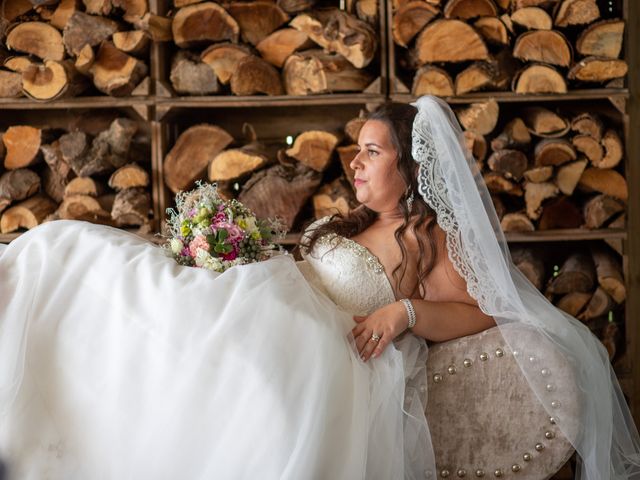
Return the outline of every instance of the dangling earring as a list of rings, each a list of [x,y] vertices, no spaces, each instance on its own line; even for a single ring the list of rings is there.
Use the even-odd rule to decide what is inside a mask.
[[[412,190],[409,195],[406,199],[407,207],[408,212],[411,213],[414,199],[414,194]]]

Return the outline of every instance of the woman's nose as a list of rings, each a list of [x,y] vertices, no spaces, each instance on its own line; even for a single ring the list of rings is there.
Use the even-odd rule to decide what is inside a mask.
[[[358,151],[360,152],[357,152],[353,159],[351,161],[349,165],[352,170],[356,170],[357,167],[361,167],[362,163],[360,159],[360,154],[361,156],[362,151]]]

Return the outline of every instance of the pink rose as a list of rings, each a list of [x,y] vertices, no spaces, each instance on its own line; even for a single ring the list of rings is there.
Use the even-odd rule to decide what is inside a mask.
[[[228,223],[223,223],[219,225],[218,224],[218,228],[224,228],[228,232],[227,241],[229,243],[236,243],[244,238],[244,233],[237,225]]]
[[[208,252],[209,250],[209,244],[204,236],[200,235],[192,240],[189,244],[189,251],[192,257],[196,257],[198,249],[202,249]]]

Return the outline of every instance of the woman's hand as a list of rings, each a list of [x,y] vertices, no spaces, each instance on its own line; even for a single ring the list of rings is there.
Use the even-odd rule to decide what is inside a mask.
[[[376,358],[383,352],[387,345],[393,341],[396,337],[406,329],[408,323],[406,310],[403,304],[399,301],[387,305],[377,310],[368,316],[353,316],[354,320],[358,323],[352,330],[358,351],[363,361],[367,361],[371,357]],[[376,341],[373,337],[374,334],[381,338]]]

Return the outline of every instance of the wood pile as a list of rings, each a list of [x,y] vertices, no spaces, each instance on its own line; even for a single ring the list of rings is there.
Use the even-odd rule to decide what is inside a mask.
[[[61,131],[57,129],[39,128],[27,125],[10,126],[1,136],[0,158],[2,167],[0,178],[0,233],[4,234],[34,227],[46,221],[57,219],[71,219],[86,220],[114,226],[144,226],[150,221],[151,202],[149,193],[150,175],[141,165],[148,162],[148,146],[141,145],[136,136],[138,129],[137,123],[127,118],[117,118],[110,124],[109,128],[93,136],[81,131]]]
[[[376,77],[373,70],[380,43],[379,32],[378,4],[376,0],[355,0],[348,2],[347,11],[336,8],[315,8],[315,0],[293,0],[234,2],[222,4],[211,2],[194,2],[190,0],[175,0],[176,13],[166,20],[171,25],[167,35],[178,48],[172,58],[170,80],[174,90],[179,94],[194,95],[226,94],[243,95],[303,95],[339,92],[360,92],[366,89]]]
[[[62,0],[42,1],[4,0],[3,5],[4,20],[8,27],[0,30],[0,97],[11,98],[25,96],[42,102],[89,93],[91,89],[113,96],[129,96],[147,75],[150,35],[141,25],[141,19],[148,14],[147,0]]]
[[[617,18],[604,18],[596,0],[437,0],[433,1],[411,0],[392,0],[393,11],[391,30],[396,52],[396,74],[415,97],[426,94],[450,96],[483,90],[497,91],[508,90],[521,94],[546,93],[566,93],[568,89],[601,87],[611,81],[625,76],[629,67],[621,57],[625,24],[624,20]]]

